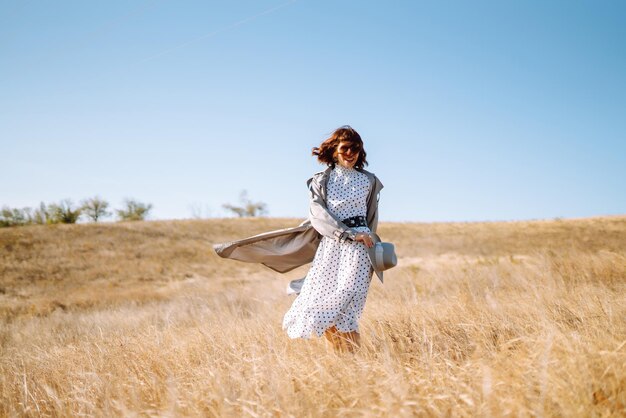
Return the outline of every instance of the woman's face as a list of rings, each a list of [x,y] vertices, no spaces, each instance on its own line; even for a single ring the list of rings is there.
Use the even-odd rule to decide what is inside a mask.
[[[340,165],[346,168],[353,168],[357,161],[359,156],[359,151],[355,151],[350,148],[350,144],[346,142],[340,142],[337,148],[337,160]]]

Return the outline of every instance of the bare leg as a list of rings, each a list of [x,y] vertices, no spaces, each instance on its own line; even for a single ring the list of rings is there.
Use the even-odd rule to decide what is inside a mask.
[[[350,340],[354,345],[358,350],[361,346],[361,339],[360,334],[356,331],[352,331],[351,334]]]
[[[338,335],[338,331],[334,325],[333,325],[324,332],[324,334],[325,338],[329,341],[335,351],[336,352],[337,352],[341,351],[342,347],[342,343],[340,338]]]
[[[344,339],[345,344],[347,348],[347,351],[351,352],[355,352],[359,349],[361,345],[360,338],[360,334],[356,331],[352,331],[345,333],[339,333]]]
[[[335,351],[338,352],[348,352],[352,353],[357,350],[360,346],[360,336],[357,331],[343,332],[339,331],[334,325],[325,331],[324,335],[328,341],[332,344]]]

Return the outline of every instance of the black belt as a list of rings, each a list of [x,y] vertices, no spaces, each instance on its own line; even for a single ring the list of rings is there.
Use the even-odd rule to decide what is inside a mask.
[[[367,221],[365,216],[355,216],[353,217],[347,218],[341,221],[347,226],[350,227],[367,227]]]

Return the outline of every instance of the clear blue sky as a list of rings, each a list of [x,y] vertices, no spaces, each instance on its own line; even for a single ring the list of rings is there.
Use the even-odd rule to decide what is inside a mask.
[[[222,203],[237,203],[241,189],[268,205],[270,216],[305,218],[309,197],[305,179],[322,168],[309,153],[338,126],[350,123],[363,137],[370,166],[384,184],[380,206],[382,221],[464,221],[580,217],[626,213],[626,3],[622,1],[275,1],[50,1],[0,1],[0,205],[20,207],[100,195],[119,208],[125,196],[154,204],[152,219],[189,218],[192,205],[210,216],[226,216]]]

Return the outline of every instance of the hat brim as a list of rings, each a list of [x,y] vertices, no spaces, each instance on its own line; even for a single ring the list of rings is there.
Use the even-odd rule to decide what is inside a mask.
[[[374,270],[375,273],[378,277],[382,284],[383,282],[384,284],[383,277],[383,273],[382,271],[378,271]]]
[[[378,271],[374,268],[374,264],[371,257],[375,257],[374,250],[376,243],[381,241],[380,237],[375,233],[371,233],[372,239],[374,246],[370,248],[367,248],[368,252],[368,257],[370,261],[372,268],[381,282],[382,284],[383,282],[383,273],[382,271]]]

